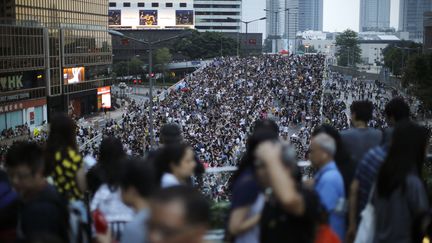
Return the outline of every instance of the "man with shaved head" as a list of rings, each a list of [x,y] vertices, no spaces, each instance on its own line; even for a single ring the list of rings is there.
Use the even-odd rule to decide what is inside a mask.
[[[328,213],[330,226],[337,234],[342,241],[345,236],[345,197],[344,184],[342,176],[337,168],[334,160],[334,156],[336,152],[336,143],[334,139],[325,133],[318,133],[311,141],[309,158],[311,161],[313,166],[317,171],[314,177],[314,187],[320,198],[322,204]]]

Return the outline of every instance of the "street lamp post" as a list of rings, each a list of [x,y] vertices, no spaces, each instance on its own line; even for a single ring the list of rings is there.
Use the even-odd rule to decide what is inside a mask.
[[[244,21],[239,19],[234,19],[230,17],[226,18],[229,20],[233,20],[237,21],[241,23],[244,23],[246,27],[246,33],[245,31],[246,36],[246,40],[248,43],[248,26],[249,24],[257,21],[264,20],[267,18],[265,17],[263,17],[261,18],[248,21]]]
[[[153,46],[161,43],[179,38],[184,37],[191,34],[191,32],[188,32],[185,34],[178,35],[167,38],[162,40],[154,41],[153,42],[139,39],[133,37],[127,36],[120,32],[113,30],[108,30],[109,34],[120,37],[132,40],[137,42],[143,44],[147,45],[149,49],[149,70],[148,68],[149,74],[149,94],[150,98],[149,107],[149,120],[150,142],[150,148],[153,149],[155,144],[153,118],[153,74],[152,76],[153,70]],[[145,142],[143,146],[143,154],[145,151]]]
[[[248,26],[249,24],[257,21],[264,20],[267,18],[265,17],[261,17],[261,18],[248,21],[244,21],[239,19],[234,19],[229,17],[226,19],[231,20],[235,20],[245,24],[246,26],[246,46],[250,45],[249,44],[248,33]],[[246,68],[245,74],[247,77],[248,73],[247,75],[248,69],[248,63],[246,59],[245,70]]]
[[[285,33],[288,43],[288,50],[289,48],[289,39],[290,35],[289,30],[289,24],[290,10],[295,10],[299,8],[296,7],[294,8],[287,8],[284,10],[286,13],[286,25],[287,23],[286,28],[286,33]]]

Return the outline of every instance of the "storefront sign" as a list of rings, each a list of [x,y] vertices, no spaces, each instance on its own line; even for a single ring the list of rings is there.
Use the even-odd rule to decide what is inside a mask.
[[[12,76],[0,77],[0,89],[3,91],[10,90],[14,90],[23,88],[23,86],[22,79],[23,75],[16,75]]]
[[[4,113],[11,112],[24,109],[27,108],[33,107],[42,106],[46,104],[46,99],[44,98],[42,99],[32,100],[28,100],[24,101],[0,105],[0,113]]]
[[[98,101],[98,109],[105,108],[111,108],[111,93],[110,86],[104,86],[106,87],[101,87],[97,89]]]
[[[15,104],[0,105],[0,113],[12,112],[13,111],[20,110],[24,108],[23,103],[13,103]]]
[[[22,93],[18,94],[5,96],[0,96],[0,102],[12,101],[26,99],[30,97],[30,94],[28,93]]]

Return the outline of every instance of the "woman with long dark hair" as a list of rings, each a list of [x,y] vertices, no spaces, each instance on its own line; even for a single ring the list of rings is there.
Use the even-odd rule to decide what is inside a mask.
[[[55,186],[62,196],[69,201],[79,200],[83,200],[83,193],[86,188],[85,172],[81,156],[79,153],[76,141],[76,133],[77,127],[74,121],[65,114],[57,114],[52,117],[49,128],[49,136],[47,141],[45,154],[46,164],[46,171],[47,175],[51,175]]]
[[[379,172],[376,185],[375,192],[372,202],[375,208],[376,228],[374,239],[374,243],[387,242],[411,242],[413,221],[418,215],[428,209],[428,202],[427,195],[424,184],[421,178],[421,171],[425,160],[426,152],[429,136],[427,129],[410,121],[402,121],[395,127],[388,154]]]
[[[102,184],[107,184],[111,189],[116,190],[120,182],[121,170],[121,162],[126,156],[123,146],[120,140],[116,138],[112,137],[105,137],[100,146],[98,158],[98,163],[92,168],[90,170],[87,176],[88,180],[89,189],[92,195],[96,192]]]
[[[247,139],[246,151],[240,162],[239,168],[232,181],[231,189],[232,191],[231,210],[228,223],[228,231],[231,236],[235,237],[235,243],[241,243],[246,242],[250,243],[259,242],[260,238],[259,233],[260,233],[259,224],[261,217],[261,213],[265,202],[263,193],[262,193],[255,176],[254,169],[256,160],[255,151],[260,144],[266,141],[273,141],[278,140],[278,127],[272,120],[261,120],[256,122],[253,134]]]
[[[133,211],[122,202],[120,190],[120,182],[123,171],[122,163],[126,157],[126,154],[123,148],[123,145],[119,139],[112,137],[103,138],[100,148],[98,164],[94,167],[94,175],[95,179],[92,184],[92,187],[97,188],[91,201],[90,207],[92,212],[98,210],[104,215],[108,222],[111,233],[114,239],[118,241],[121,239],[122,234],[125,224],[132,220],[133,215]]]

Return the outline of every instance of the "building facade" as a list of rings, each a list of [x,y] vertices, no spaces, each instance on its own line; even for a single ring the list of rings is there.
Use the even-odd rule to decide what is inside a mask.
[[[298,19],[298,31],[307,31],[305,30],[322,31],[323,29],[323,0],[302,0],[298,2],[298,11],[295,13]]]
[[[194,6],[196,17],[196,21],[195,28],[199,31],[203,32],[207,31],[220,32],[239,32],[241,31],[242,9],[242,0],[226,0],[220,1],[214,0],[194,0]]]
[[[42,0],[38,1],[16,0],[3,0],[0,9],[0,131],[4,129],[27,123],[30,126],[37,126],[48,120],[50,115],[56,112],[70,112],[77,116],[81,116],[97,110],[97,88],[110,85],[111,80],[107,71],[112,59],[111,38],[107,32],[108,2],[101,0],[84,0],[80,1],[58,0]]]
[[[271,51],[272,53],[276,53],[281,47],[281,33],[283,33],[283,29],[281,32],[281,17],[284,13],[285,12],[281,11],[282,7],[280,0],[266,0],[266,21],[267,37],[266,37],[271,43]]]
[[[409,40],[417,42],[423,42],[423,14],[428,11],[432,11],[432,0],[400,0],[399,25],[399,31],[408,32],[409,34]]]
[[[432,11],[430,11],[424,13],[424,32],[423,51],[425,53],[432,53]]]
[[[109,27],[112,29],[176,29],[193,28],[195,23],[195,16],[193,8],[193,0],[154,0],[150,1],[144,0],[109,0],[109,9],[108,13],[109,17]]]
[[[385,30],[390,28],[390,18],[391,0],[360,0],[360,23],[359,30],[360,32],[371,31],[380,31]]]

